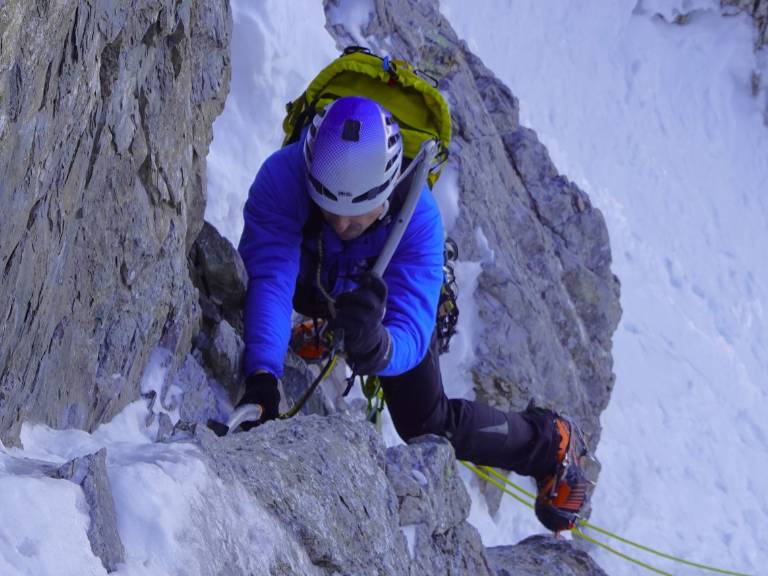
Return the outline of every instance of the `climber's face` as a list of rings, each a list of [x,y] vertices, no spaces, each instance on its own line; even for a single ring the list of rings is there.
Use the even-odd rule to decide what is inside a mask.
[[[325,210],[321,210],[327,223],[332,227],[334,231],[341,240],[346,241],[352,240],[363,234],[382,214],[386,208],[386,203],[365,214],[357,216],[342,216],[334,214]]]

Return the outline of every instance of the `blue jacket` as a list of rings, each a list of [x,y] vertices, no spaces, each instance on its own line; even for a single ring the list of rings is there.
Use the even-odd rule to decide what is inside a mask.
[[[283,363],[290,339],[293,295],[307,251],[316,250],[317,240],[303,238],[306,224],[314,207],[306,188],[306,171],[300,141],[277,151],[265,161],[252,184],[244,210],[244,228],[238,249],[250,278],[245,307],[245,354],[243,370],[246,376],[259,368],[282,377]],[[379,375],[398,375],[414,367],[426,356],[434,326],[442,281],[444,231],[439,211],[431,191],[425,185],[410,223],[383,277],[388,287],[388,293],[384,323],[392,338],[393,352],[390,363]],[[354,288],[354,277],[373,262],[380,252],[389,234],[392,218],[388,217],[376,224],[357,239],[343,242],[324,221],[320,224],[323,246],[322,276],[325,289],[334,296]]]

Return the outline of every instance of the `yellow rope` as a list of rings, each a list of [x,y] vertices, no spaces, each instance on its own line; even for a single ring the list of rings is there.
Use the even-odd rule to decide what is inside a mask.
[[[653,572],[667,576],[673,576],[671,573],[665,572],[650,565],[623,553],[611,547],[584,534],[577,529],[573,529],[572,532],[577,536],[605,549],[610,552],[628,561],[636,564]]]
[[[492,484],[521,503],[532,509],[534,508],[534,505],[524,499],[516,494],[508,490],[501,484],[490,476],[478,468],[467,462],[461,461],[462,464],[479,476]]]
[[[322,295],[326,298],[331,316],[334,319],[336,314],[335,305],[335,299],[328,293],[323,285],[321,276],[322,276],[323,245],[322,236],[322,230],[318,237],[318,262],[316,270],[316,283],[318,288]]]
[[[750,576],[747,574],[718,568],[686,560],[654,549],[622,537],[583,520],[579,525],[596,531],[624,543],[655,555],[703,570],[734,576]],[[476,474],[512,497],[530,508],[535,508],[532,503],[507,489],[504,484],[508,485],[534,501],[537,496],[516,484],[495,470],[486,466],[477,467],[463,461],[461,463]],[[601,547],[628,561],[632,562],[658,574],[671,575],[643,562],[625,554],[611,547],[588,536],[578,529],[572,529],[574,535]]]
[[[589,528],[626,544],[667,559],[671,560],[697,568],[709,571],[732,576],[750,576],[747,574],[718,568],[690,561],[670,555],[624,538],[585,521],[578,523],[583,527]]]

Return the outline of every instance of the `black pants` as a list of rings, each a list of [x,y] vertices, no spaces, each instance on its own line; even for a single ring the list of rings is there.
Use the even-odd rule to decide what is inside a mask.
[[[556,448],[551,422],[534,411],[513,412],[507,413],[479,402],[462,399],[448,399],[443,388],[436,338],[433,336],[429,351],[420,364],[407,372],[395,377],[381,377],[384,396],[398,434],[407,442],[420,435],[433,434],[447,438],[453,445],[457,458],[478,464],[512,470],[520,474],[538,477],[549,472],[553,465]]]

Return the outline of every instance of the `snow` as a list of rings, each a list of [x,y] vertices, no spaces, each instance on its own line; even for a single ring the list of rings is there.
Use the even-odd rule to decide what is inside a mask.
[[[44,468],[107,448],[107,471],[114,499],[120,537],[125,549],[125,560],[115,576],[206,576],[227,570],[256,575],[268,575],[270,563],[277,553],[292,555],[299,570],[315,573],[300,546],[287,534],[275,526],[272,517],[240,484],[224,484],[200,457],[196,447],[189,443],[153,444],[157,423],[147,426],[148,402],[144,399],[130,404],[123,412],[91,434],[80,430],[54,430],[42,425],[23,424],[21,438],[24,449],[0,447],[0,510],[4,511],[0,529],[0,575],[60,576],[107,575],[99,559],[93,554],[86,534],[90,521],[83,491],[74,483],[45,477]],[[153,355],[142,380],[142,390],[162,391],[168,351],[157,350]],[[166,410],[157,399],[153,405],[154,415]],[[242,554],[258,545],[259,555]]]
[[[357,45],[362,46],[367,46],[368,44],[365,38],[364,31],[367,27],[371,19],[371,15],[374,11],[374,7],[373,0],[346,0],[337,4],[331,4],[329,10],[328,19],[331,24],[343,23],[346,29],[349,31]]]
[[[420,486],[424,487],[428,486],[428,480],[426,476],[419,470],[415,468],[411,470],[411,474],[416,481],[418,482]]]
[[[591,518],[596,524],[664,551],[733,570],[757,573],[767,561],[761,537],[768,533],[768,493],[763,489],[768,471],[768,343],[765,304],[768,300],[768,269],[763,252],[768,244],[768,133],[761,118],[766,92],[751,96],[751,71],[767,69],[765,55],[753,56],[751,22],[744,16],[721,18],[716,0],[622,0],[551,4],[532,0],[488,0],[478,3],[443,0],[442,8],[467,43],[520,99],[522,123],[536,130],[560,171],[581,186],[604,214],[610,232],[615,272],[622,281],[623,318],[614,339],[616,388],[603,420],[603,434],[598,454],[603,466]],[[41,462],[60,464],[104,447],[126,559],[117,576],[220,573],[219,560],[259,544],[259,563],[240,553],[237,569],[261,575],[276,552],[296,545],[240,486],[223,486],[191,446],[152,443],[157,423],[147,424],[147,400],[137,401],[92,433],[25,424],[21,434],[24,449],[0,447],[0,575],[105,575],[87,540],[88,514],[82,491],[72,483],[49,479],[41,472]],[[242,209],[249,186],[263,160],[280,145],[285,102],[299,95],[313,75],[338,54],[325,27],[320,1],[295,2],[231,0],[234,19],[232,92],[216,125],[209,160],[207,219],[236,245],[242,228]],[[449,396],[471,397],[471,369],[481,328],[473,295],[482,263],[461,261],[456,267],[461,315],[451,354],[440,359]],[[461,468],[473,502],[470,518],[488,545],[510,543],[543,530],[530,512],[506,496],[499,513],[491,517],[471,473]],[[175,418],[175,390],[163,388],[168,352],[154,351],[141,390],[158,394],[153,408]],[[459,215],[456,169],[448,165],[436,192],[448,231]],[[362,36],[371,1],[345,2],[331,12]],[[591,552],[611,575],[636,574],[638,569],[598,549]],[[385,411],[383,433],[388,446],[400,442]],[[681,574],[694,572],[643,555],[662,569]],[[403,528],[413,554],[415,526]],[[493,247],[486,241],[484,260],[493,260]],[[296,558],[313,570],[297,548]]]
[[[0,573],[4,575],[33,574],[42,576],[58,574],[80,574],[87,575],[106,574],[99,560],[92,554],[86,533],[89,520],[84,496],[81,489],[73,483],[25,475],[5,475],[0,467],[0,507],[3,512],[3,520],[0,524]],[[0,466],[7,463],[7,458],[0,454]]]
[[[407,547],[409,553],[409,557],[410,557],[412,561],[415,557],[416,531],[417,526],[413,524],[402,526],[401,525],[400,529],[406,539]]]
[[[234,24],[232,43],[232,73],[231,88],[224,111],[214,123],[214,140],[208,156],[208,198],[204,217],[236,246],[243,226],[242,211],[250,185],[263,161],[281,145],[283,137],[282,126],[286,103],[298,97],[316,73],[339,54],[324,26],[325,20],[321,2],[307,0],[288,2],[277,0],[231,0]]]
[[[468,44],[521,100],[521,122],[533,128],[548,148],[557,168],[584,189],[607,219],[614,259],[614,272],[621,278],[623,318],[614,339],[616,387],[602,422],[604,429],[598,453],[603,469],[595,496],[592,520],[600,526],[671,553],[734,570],[756,572],[765,565],[764,535],[768,532],[768,498],[761,480],[768,472],[767,334],[764,304],[768,299],[768,272],[764,252],[768,242],[768,134],[762,119],[766,93],[751,96],[751,72],[765,65],[752,54],[753,26],[746,16],[721,18],[716,1],[586,1],[553,8],[536,0],[473,3],[445,0],[441,8]],[[510,529],[509,515],[521,515],[520,507],[508,502],[495,521],[476,513],[487,545],[513,541],[525,531]],[[598,550],[599,561],[611,575],[636,574],[637,568]],[[682,26],[671,24],[679,14],[693,11]],[[689,573],[660,560],[657,566],[677,573]]]

